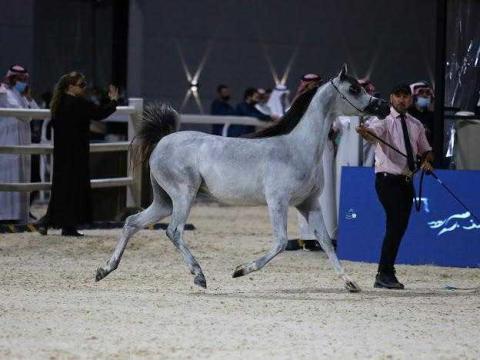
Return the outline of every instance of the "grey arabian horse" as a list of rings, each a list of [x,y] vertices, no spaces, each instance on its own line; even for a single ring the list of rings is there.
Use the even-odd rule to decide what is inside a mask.
[[[342,278],[348,291],[360,291],[358,285],[346,275],[337,257],[325,227],[318,199],[323,187],[322,154],[329,131],[335,118],[340,115],[372,114],[384,118],[390,111],[385,101],[367,95],[354,78],[348,76],[345,64],[339,75],[319,88],[303,94],[279,123],[250,138],[228,138],[190,131],[177,132],[166,136],[173,127],[167,125],[177,120],[178,114],[171,108],[164,105],[143,118],[138,130],[137,141],[144,160],[149,156],[150,173],[153,190],[153,202],[146,210],[127,218],[120,238],[112,256],[105,266],[97,270],[96,281],[100,280],[117,268],[128,241],[134,233],[170,215],[171,219],[166,234],[180,252],[194,277],[194,284],[206,288],[206,280],[200,266],[183,239],[184,228],[193,202],[198,192],[204,192],[220,202],[235,205],[267,205],[273,229],[274,244],[268,253],[257,259],[239,266],[234,270],[233,277],[239,277],[260,269],[285,249],[287,242],[287,214],[289,205],[295,206],[308,222],[338,275]]]

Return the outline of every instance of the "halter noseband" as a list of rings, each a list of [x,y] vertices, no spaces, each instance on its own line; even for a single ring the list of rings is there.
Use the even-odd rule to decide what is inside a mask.
[[[355,109],[361,113],[365,113],[365,109],[371,104],[373,97],[370,95],[369,101],[366,107],[362,110],[357,107],[341,92],[335,84],[334,83],[332,78],[330,81],[331,84],[338,93],[343,100],[344,100]]]

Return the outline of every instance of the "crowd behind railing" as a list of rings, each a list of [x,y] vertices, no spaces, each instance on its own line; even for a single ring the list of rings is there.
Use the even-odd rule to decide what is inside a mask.
[[[230,86],[223,84],[218,85],[216,91],[217,95],[210,107],[210,115],[221,116],[222,122],[212,117],[197,122],[191,115],[182,115],[182,121],[193,123],[210,123],[212,134],[233,137],[240,137],[252,132],[257,128],[278,122],[298,96],[312,87],[319,86],[324,82],[319,74],[306,74],[300,79],[297,90],[292,94],[283,83],[271,88],[250,87],[244,90],[242,101],[232,106]],[[374,166],[374,145],[360,138],[353,129],[360,124],[368,124],[372,119],[366,116],[358,118],[339,117],[330,131],[331,149],[336,160],[333,168],[329,170],[338,180],[342,165]],[[35,101],[29,83],[29,75],[26,69],[19,65],[14,65],[8,71],[0,86],[0,108],[31,109],[50,108],[53,92],[46,91]],[[52,161],[45,155],[2,154],[0,156],[0,183],[44,182],[52,177]],[[39,144],[52,144],[52,122],[47,119],[33,119],[29,122],[20,120],[16,117],[1,115],[0,120],[0,146]],[[27,208],[35,200],[48,200],[44,192],[0,192],[0,222],[23,222],[36,220]],[[428,141],[432,144],[434,133],[434,90],[425,80],[410,84],[413,102],[408,112],[423,124]],[[89,119],[88,138],[91,142],[104,141],[129,141],[122,118],[114,115],[110,116],[111,121],[103,122],[99,120]],[[85,83],[71,84],[73,90],[77,84],[80,92],[91,103],[98,107],[106,106],[112,99],[108,91],[95,86],[90,88]],[[378,96],[375,86],[369,79],[360,79],[359,83],[369,95]],[[127,105],[124,89],[116,90],[115,105]],[[251,124],[239,123],[233,120],[237,117],[252,118]],[[339,181],[335,181],[335,190],[337,201],[339,194]],[[230,123],[223,120],[225,117],[233,119]],[[27,209],[30,219],[23,217]]]

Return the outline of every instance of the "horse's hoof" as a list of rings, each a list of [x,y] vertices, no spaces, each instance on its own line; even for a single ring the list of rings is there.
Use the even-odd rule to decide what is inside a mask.
[[[349,292],[354,293],[361,292],[361,288],[353,281],[348,281],[345,283],[345,287]]]
[[[245,275],[246,274],[246,270],[244,266],[243,265],[239,265],[235,270],[232,276],[234,278],[240,277]]]
[[[102,268],[98,268],[96,273],[95,280],[97,282],[101,280],[106,277],[109,273],[109,272]]]
[[[203,274],[201,273],[197,275],[196,275],[194,279],[194,284],[199,286],[205,289],[207,288],[206,281],[206,280]]]

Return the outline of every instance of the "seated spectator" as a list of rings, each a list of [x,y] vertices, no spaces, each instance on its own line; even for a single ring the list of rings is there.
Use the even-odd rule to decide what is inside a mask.
[[[262,121],[273,121],[272,117],[264,114],[255,108],[255,106],[259,99],[259,95],[256,88],[250,87],[245,90],[244,97],[244,101],[238,104],[236,108],[236,114],[239,116],[243,116],[254,117]],[[231,125],[228,130],[228,137],[239,137],[246,134],[251,133],[255,131],[255,126],[239,125]]]
[[[408,109],[408,113],[420,121],[423,125],[425,127],[427,140],[428,140],[429,144],[433,144],[434,124],[434,119],[433,104],[434,94],[433,90],[429,84],[425,81],[421,81],[411,84],[410,87],[413,98],[413,102],[412,106]]]
[[[235,115],[235,111],[233,107],[229,103],[231,96],[230,90],[227,85],[221,84],[217,86],[217,98],[212,102],[211,106],[210,115],[222,115],[224,116]],[[214,124],[212,127],[212,134],[217,135],[222,135],[223,128],[224,124]]]

